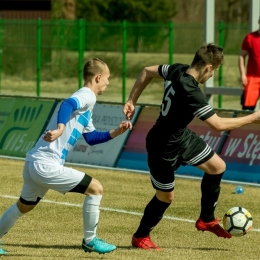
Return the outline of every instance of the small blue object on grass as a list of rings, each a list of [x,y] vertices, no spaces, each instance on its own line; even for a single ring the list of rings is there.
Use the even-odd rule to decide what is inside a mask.
[[[238,194],[243,194],[244,193],[244,189],[243,186],[239,185],[237,185],[235,189],[235,193]]]

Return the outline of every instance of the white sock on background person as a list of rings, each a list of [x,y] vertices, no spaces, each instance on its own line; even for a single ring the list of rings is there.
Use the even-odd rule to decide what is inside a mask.
[[[15,203],[4,212],[4,213],[0,218],[0,239],[13,227],[18,219],[23,215],[25,214],[21,213],[16,204],[17,203]]]
[[[99,208],[102,197],[102,195],[92,195],[90,196],[86,196],[83,206],[83,221],[84,233],[84,237],[85,243],[89,243],[96,235],[97,226],[98,224],[100,211]]]

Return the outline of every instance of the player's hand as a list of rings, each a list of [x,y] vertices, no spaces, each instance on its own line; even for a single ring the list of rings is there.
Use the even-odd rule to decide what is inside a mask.
[[[62,135],[63,131],[59,129],[55,129],[57,130],[49,130],[45,131],[44,135],[42,137],[45,141],[49,142],[53,142],[54,141],[60,137]]]
[[[127,129],[130,129],[131,131],[132,127],[132,123],[129,121],[122,121],[118,128],[120,130],[120,134],[124,133]]]
[[[117,137],[117,136],[122,134],[128,129],[130,129],[131,131],[132,127],[132,123],[129,121],[122,121],[118,127],[117,129],[113,130],[110,131],[110,136],[113,138]]]
[[[247,85],[247,79],[246,75],[242,75],[241,78],[241,82],[243,86]]]
[[[131,120],[134,115],[135,111],[135,107],[134,107],[133,103],[132,103],[128,101],[129,102],[126,102],[125,106],[124,104],[123,112],[126,116],[127,121],[128,120]]]

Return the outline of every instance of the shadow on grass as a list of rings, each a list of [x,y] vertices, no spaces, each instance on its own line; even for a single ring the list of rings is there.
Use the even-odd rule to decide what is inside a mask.
[[[44,245],[36,244],[38,245],[34,244],[18,244],[20,245],[7,243],[5,245],[17,247],[21,247],[34,248],[45,249],[43,248],[52,249],[80,249],[82,250],[81,246],[75,246],[71,245],[73,246],[67,245]]]
[[[182,249],[196,250],[205,251],[210,251],[212,250],[217,251],[229,251],[231,250],[220,248],[211,248],[203,247],[199,248],[185,247],[177,247],[175,248]]]
[[[216,250],[217,251],[229,251],[231,250],[220,248],[208,248],[204,247],[200,248],[184,247],[175,247],[173,248],[179,249],[193,250],[208,251]],[[117,249],[121,249],[136,250],[142,250],[144,249],[137,248],[130,245],[128,246],[117,246]],[[163,247],[162,250],[165,249],[173,249],[171,248],[169,248]]]
[[[139,249],[130,245],[127,246],[117,246],[117,249],[124,249],[133,250],[137,250]]]
[[[13,244],[7,243],[9,244],[5,244],[5,245],[17,247],[17,246],[19,247],[34,248],[45,249],[43,248],[52,249],[69,249],[67,250],[74,249],[78,249],[82,250],[82,248],[80,245],[78,246],[71,245],[73,246],[67,245],[51,245],[29,244],[22,244],[16,245],[18,244]],[[117,246],[117,249],[136,249],[136,248],[130,245],[126,246]]]

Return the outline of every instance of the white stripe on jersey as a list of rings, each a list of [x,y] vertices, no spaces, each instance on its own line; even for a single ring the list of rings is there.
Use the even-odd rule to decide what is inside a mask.
[[[185,163],[187,163],[191,165],[197,164],[200,161],[204,158],[208,156],[208,155],[211,151],[211,149],[209,145],[207,143],[206,146],[204,150],[199,154],[193,158],[188,161],[185,161]]]
[[[193,114],[199,118],[203,116],[209,112],[209,111],[213,110],[211,106],[209,105],[207,105],[201,108],[195,112]]]
[[[168,74],[168,69],[170,65],[163,65],[162,68],[162,74],[165,79],[166,79],[166,78]]]
[[[152,181],[154,185],[160,189],[166,190],[171,189],[174,187],[175,183],[175,181],[171,183],[165,184],[159,182],[155,180],[151,174],[150,175],[151,181]]]

